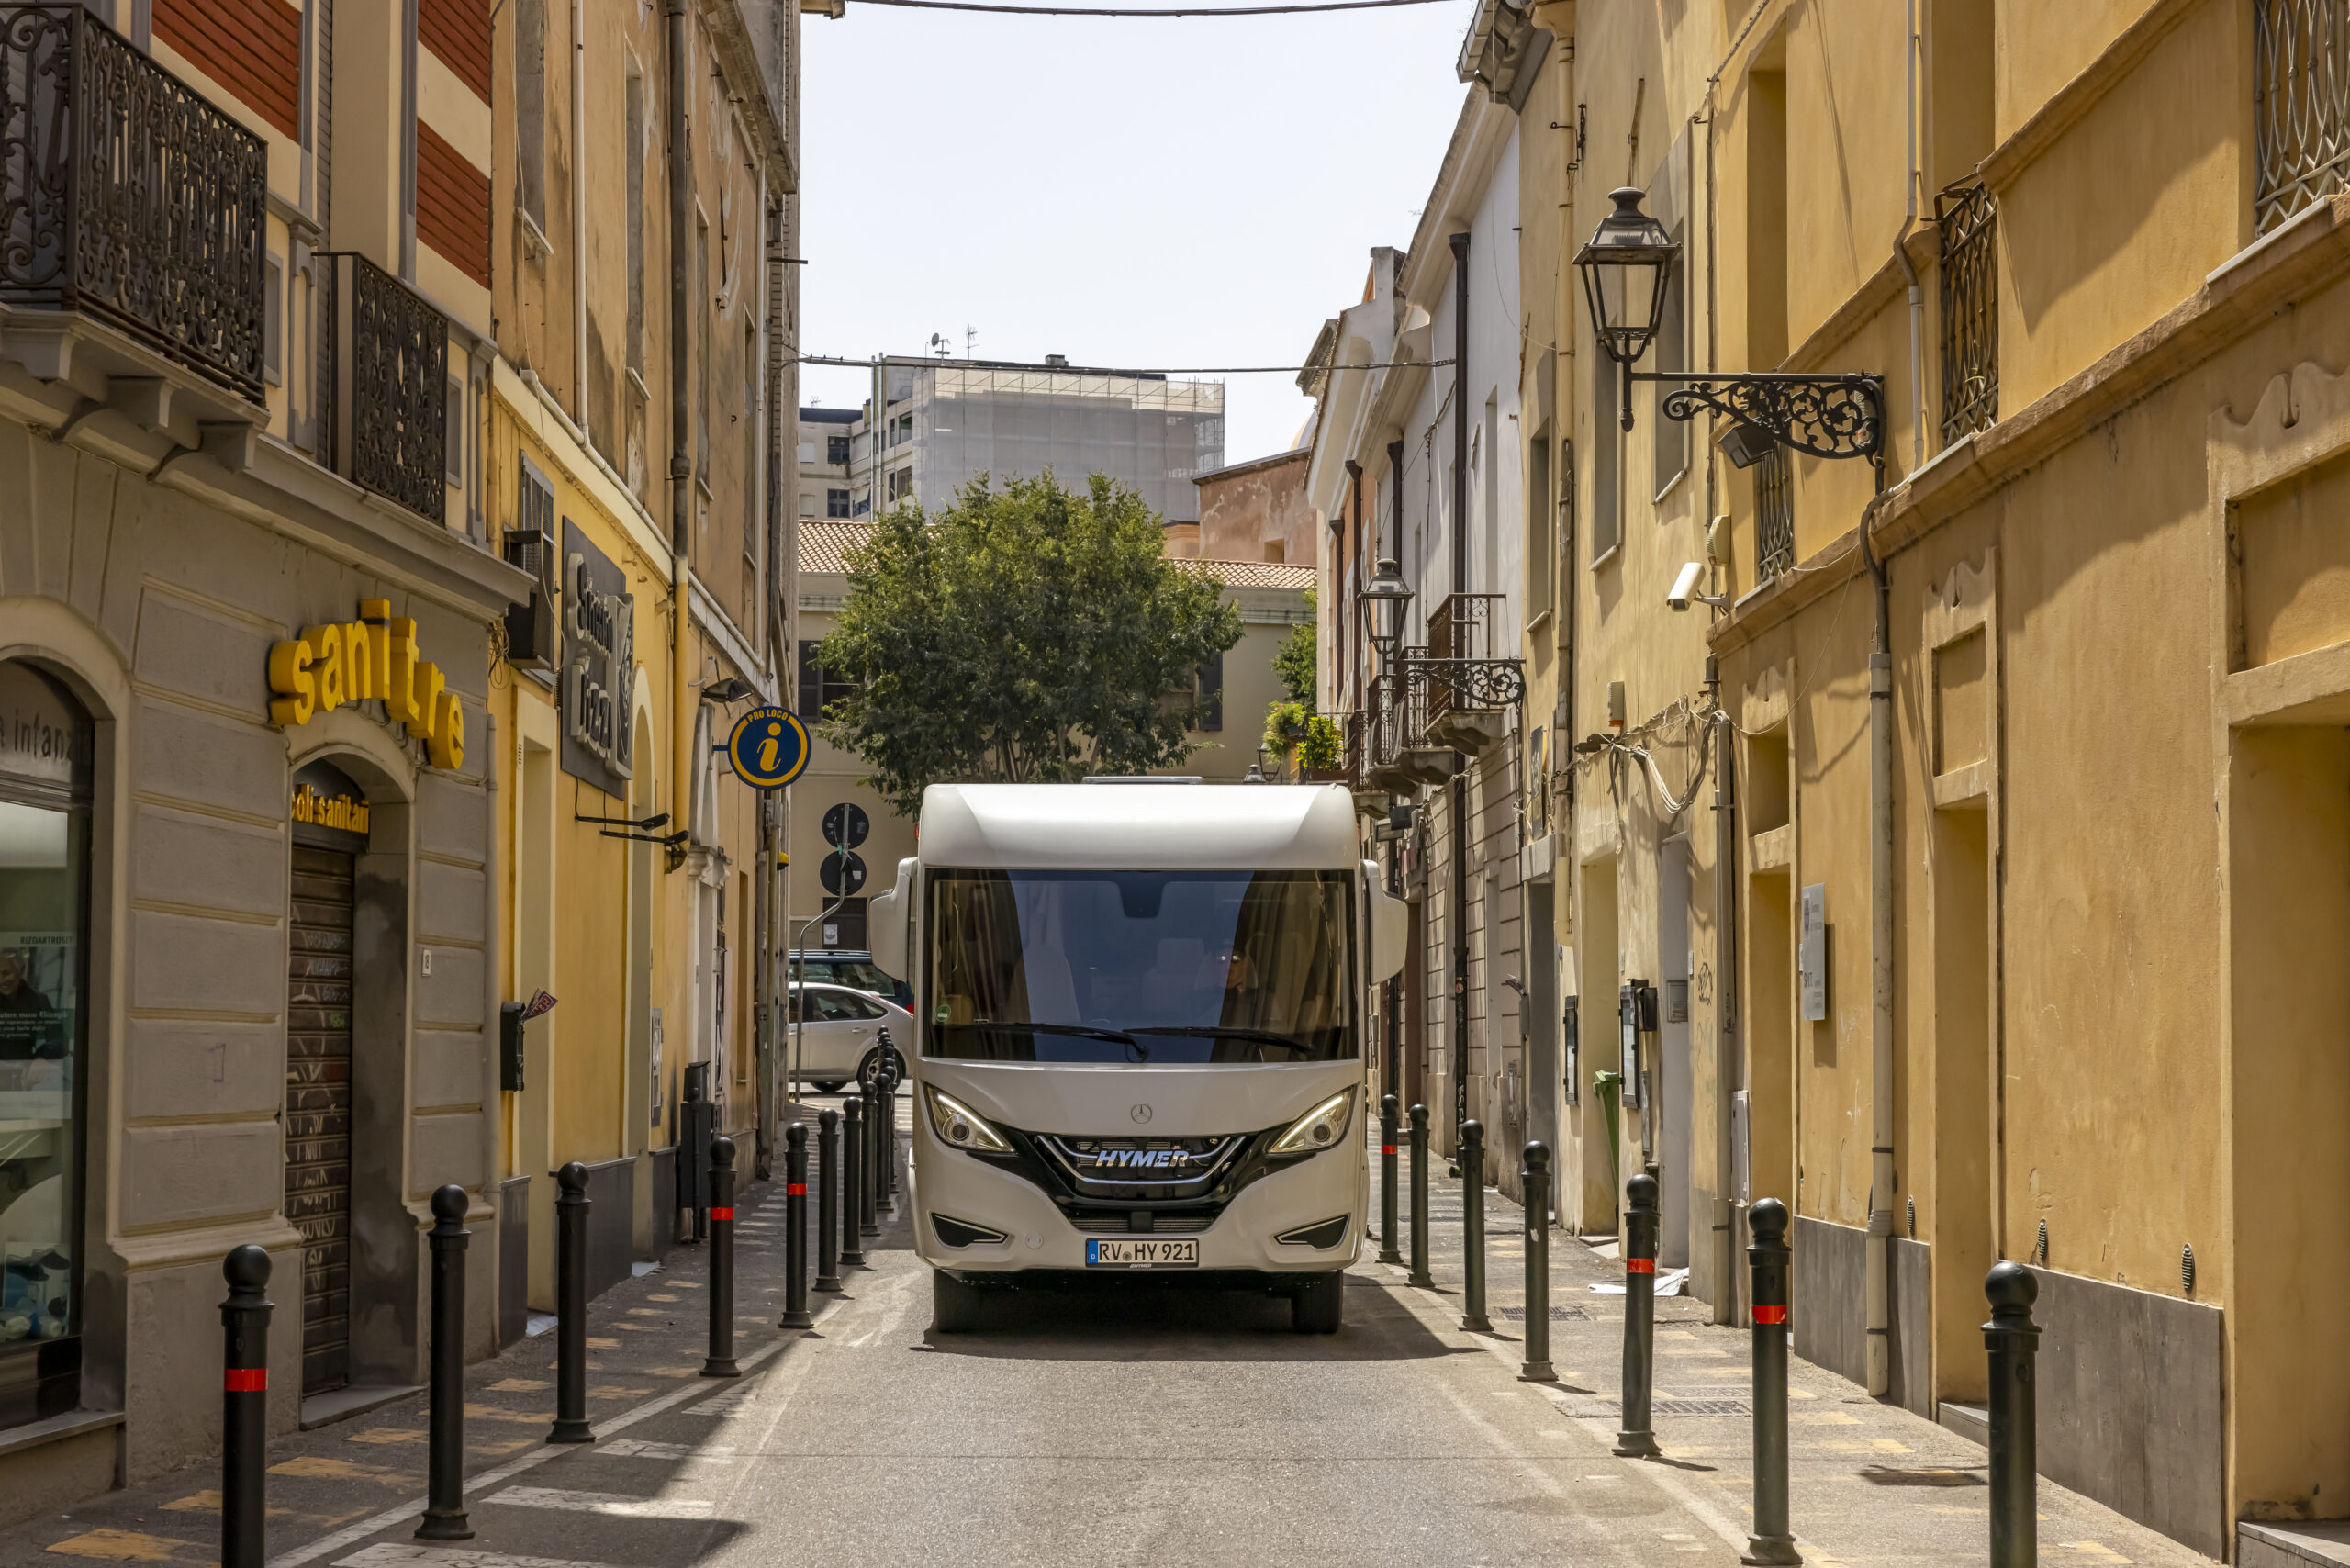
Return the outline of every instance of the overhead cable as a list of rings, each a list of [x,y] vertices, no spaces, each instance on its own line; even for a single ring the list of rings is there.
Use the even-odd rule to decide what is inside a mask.
[[[1245,17],[1348,11],[1443,3],[1447,0],[1323,0],[1319,3],[1236,6],[1203,6],[1174,8],[1118,8],[992,4],[975,0],[855,0],[855,4],[1011,15],[1117,18],[1181,18],[1199,17]]]
[[[932,365],[951,368],[1022,371],[1093,376],[1157,376],[1270,374],[1295,375],[1310,369],[1340,372],[1397,368],[1438,368],[1452,365],[1453,360],[1382,362],[1332,366],[1303,364],[1165,368],[1102,368],[1084,366],[1037,365],[886,356],[883,363],[897,366]],[[799,361],[801,364],[871,369],[874,360],[802,354]],[[890,0],[893,3],[912,3],[909,0]]]

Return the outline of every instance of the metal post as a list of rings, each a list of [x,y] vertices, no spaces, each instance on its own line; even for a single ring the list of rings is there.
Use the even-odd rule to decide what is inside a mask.
[[[1651,1404],[1654,1372],[1653,1285],[1661,1224],[1661,1201],[1658,1182],[1643,1172],[1628,1181],[1622,1249],[1625,1271],[1625,1305],[1621,1370],[1620,1428],[1613,1451],[1621,1457],[1654,1457],[1662,1453],[1652,1432]]]
[[[432,1193],[430,1204],[436,1223],[428,1234],[431,1262],[429,1423],[428,1505],[413,1539],[429,1540],[463,1540],[474,1536],[464,1504],[465,1263],[470,1232],[463,1224],[468,1206],[467,1195],[461,1186],[447,1184]]]
[[[1399,1101],[1394,1092],[1382,1094],[1381,1102],[1381,1247],[1377,1260],[1384,1264],[1403,1261],[1397,1246],[1398,1207],[1398,1137]]]
[[[1427,1137],[1428,1109],[1424,1103],[1415,1103],[1409,1112],[1410,1130],[1409,1134],[1412,1185],[1411,1251],[1407,1282],[1411,1285],[1433,1288],[1434,1282],[1429,1272]]]
[[[1791,1249],[1785,1239],[1789,1220],[1785,1205],[1772,1197],[1756,1201],[1747,1213],[1751,1241],[1747,1250],[1751,1270],[1751,1332],[1753,1431],[1753,1529],[1741,1562],[1759,1565],[1792,1565],[1803,1562],[1789,1529],[1788,1434],[1788,1293]]]
[[[585,1165],[572,1160],[558,1170],[557,1224],[557,1414],[547,1441],[554,1443],[592,1442],[595,1438],[587,1417],[586,1273],[587,1225],[591,1204],[587,1193],[588,1174]]]
[[[1550,1151],[1538,1140],[1526,1143],[1520,1175],[1525,1196],[1525,1311],[1521,1381],[1555,1382],[1557,1376],[1549,1356],[1548,1235]]]
[[[860,1181],[858,1225],[862,1237],[877,1238],[882,1233],[878,1219],[879,1210],[882,1146],[888,1134],[884,1125],[878,1074],[875,1081],[863,1087],[867,1159]]]
[[[1483,1129],[1480,1121],[1469,1118],[1460,1125],[1460,1144],[1464,1232],[1464,1257],[1463,1313],[1460,1327],[1465,1331],[1490,1332],[1493,1328],[1485,1309],[1485,1255],[1483,1199]]]
[[[843,1290],[839,1275],[840,1255],[840,1116],[828,1107],[818,1114],[817,1251],[813,1289],[822,1293],[837,1293]]]
[[[861,1243],[863,1232],[861,1215],[864,1162],[863,1106],[859,1097],[850,1096],[844,1103],[842,1182],[839,1207],[842,1264],[864,1267],[866,1260]]]
[[[890,1213],[896,1214],[899,1181],[896,1156],[895,1127],[899,1079],[893,1053],[885,1048],[880,1070],[877,1077],[882,1117],[879,1147],[881,1175],[878,1192],[884,1204]]]
[[[701,1376],[724,1378],[740,1374],[733,1350],[733,1325],[736,1149],[730,1137],[714,1137],[710,1147],[711,1165],[709,1182],[709,1346]]]
[[[2031,1310],[2037,1294],[2037,1280],[2023,1264],[2003,1260],[1990,1271],[1985,1286],[1992,1318],[1983,1326],[1989,1363],[1988,1462],[1991,1568],[2031,1568],[2036,1562],[2036,1392],[2034,1366],[2041,1329],[2034,1324]]]
[[[787,1272],[785,1306],[778,1327],[810,1329],[813,1327],[808,1303],[807,1153],[805,1123],[794,1122],[786,1129],[786,1256]]]
[[[247,1243],[232,1249],[224,1260],[223,1272],[229,1293],[219,1307],[224,1331],[223,1426],[221,1557],[222,1568],[262,1568],[266,1557],[264,1542],[267,1377],[267,1332],[274,1304],[263,1295],[273,1265],[265,1249]]]

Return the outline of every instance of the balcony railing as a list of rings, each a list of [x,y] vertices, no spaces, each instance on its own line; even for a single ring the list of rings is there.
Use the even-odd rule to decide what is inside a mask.
[[[1942,191],[1936,201],[1941,252],[1939,274],[1941,316],[1942,437],[1945,446],[1997,422],[1998,392],[1996,198],[1978,178]]]
[[[446,514],[447,319],[392,275],[354,252],[322,253],[322,318],[325,322],[320,457],[325,465],[350,480],[436,522]]]
[[[2265,234],[2320,199],[2350,187],[2350,22],[2341,0],[2255,0],[2255,232]]]
[[[145,344],[257,403],[263,398],[266,151],[263,142],[77,6],[0,4],[0,300],[17,308],[80,313],[109,322]]]
[[[1453,711],[1494,711],[1510,700],[1503,688],[1489,678],[1489,666],[1506,662],[1497,657],[1505,627],[1505,598],[1499,594],[1453,593],[1439,601],[1428,620],[1427,661],[1439,661],[1442,668],[1429,672],[1425,698],[1427,723],[1436,723]]]

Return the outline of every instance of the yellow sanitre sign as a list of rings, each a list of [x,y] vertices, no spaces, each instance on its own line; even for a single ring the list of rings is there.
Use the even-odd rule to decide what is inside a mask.
[[[388,599],[362,599],[357,622],[308,626],[296,638],[274,644],[269,655],[270,718],[282,728],[305,725],[317,711],[330,711],[343,704],[373,699],[383,701],[388,719],[403,725],[409,735],[428,743],[431,766],[451,771],[461,767],[464,756],[464,722],[459,694],[447,689],[438,666],[420,659],[414,620],[390,616]]]

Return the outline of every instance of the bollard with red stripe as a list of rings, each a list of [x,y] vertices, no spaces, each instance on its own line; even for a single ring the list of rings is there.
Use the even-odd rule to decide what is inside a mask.
[[[733,1350],[733,1325],[736,1150],[732,1139],[722,1136],[711,1140],[708,1198],[709,1349],[700,1375],[707,1377],[733,1377],[740,1373]]]
[[[445,1183],[432,1193],[430,1205],[436,1223],[428,1234],[431,1263],[428,1482],[428,1505],[413,1538],[427,1540],[461,1540],[474,1538],[464,1502],[464,1344],[465,1262],[470,1232],[463,1224],[469,1204],[464,1187]]]
[[[778,1327],[787,1329],[807,1329],[814,1327],[809,1306],[807,1203],[808,1158],[806,1124],[795,1121],[786,1128],[786,1305]]]
[[[1403,1261],[1397,1244],[1399,1100],[1392,1092],[1381,1097],[1381,1244],[1377,1261],[1392,1264]]]
[[[220,1307],[225,1339],[221,1502],[221,1562],[224,1568],[262,1568],[266,1557],[264,1542],[267,1373],[267,1333],[274,1305],[263,1294],[273,1266],[265,1249],[248,1243],[229,1251],[222,1268],[230,1293]]]
[[[1743,1563],[1790,1566],[1803,1562],[1790,1530],[1788,1462],[1788,1309],[1791,1249],[1785,1239],[1790,1217],[1776,1198],[1755,1201],[1748,1214],[1751,1281],[1754,1524]]]
[[[1660,1186],[1654,1178],[1640,1172],[1628,1181],[1621,1241],[1625,1271],[1625,1303],[1621,1372],[1620,1428],[1612,1451],[1625,1457],[1655,1457],[1662,1453],[1652,1432],[1651,1409],[1654,1368],[1653,1284],[1661,1226]]]

